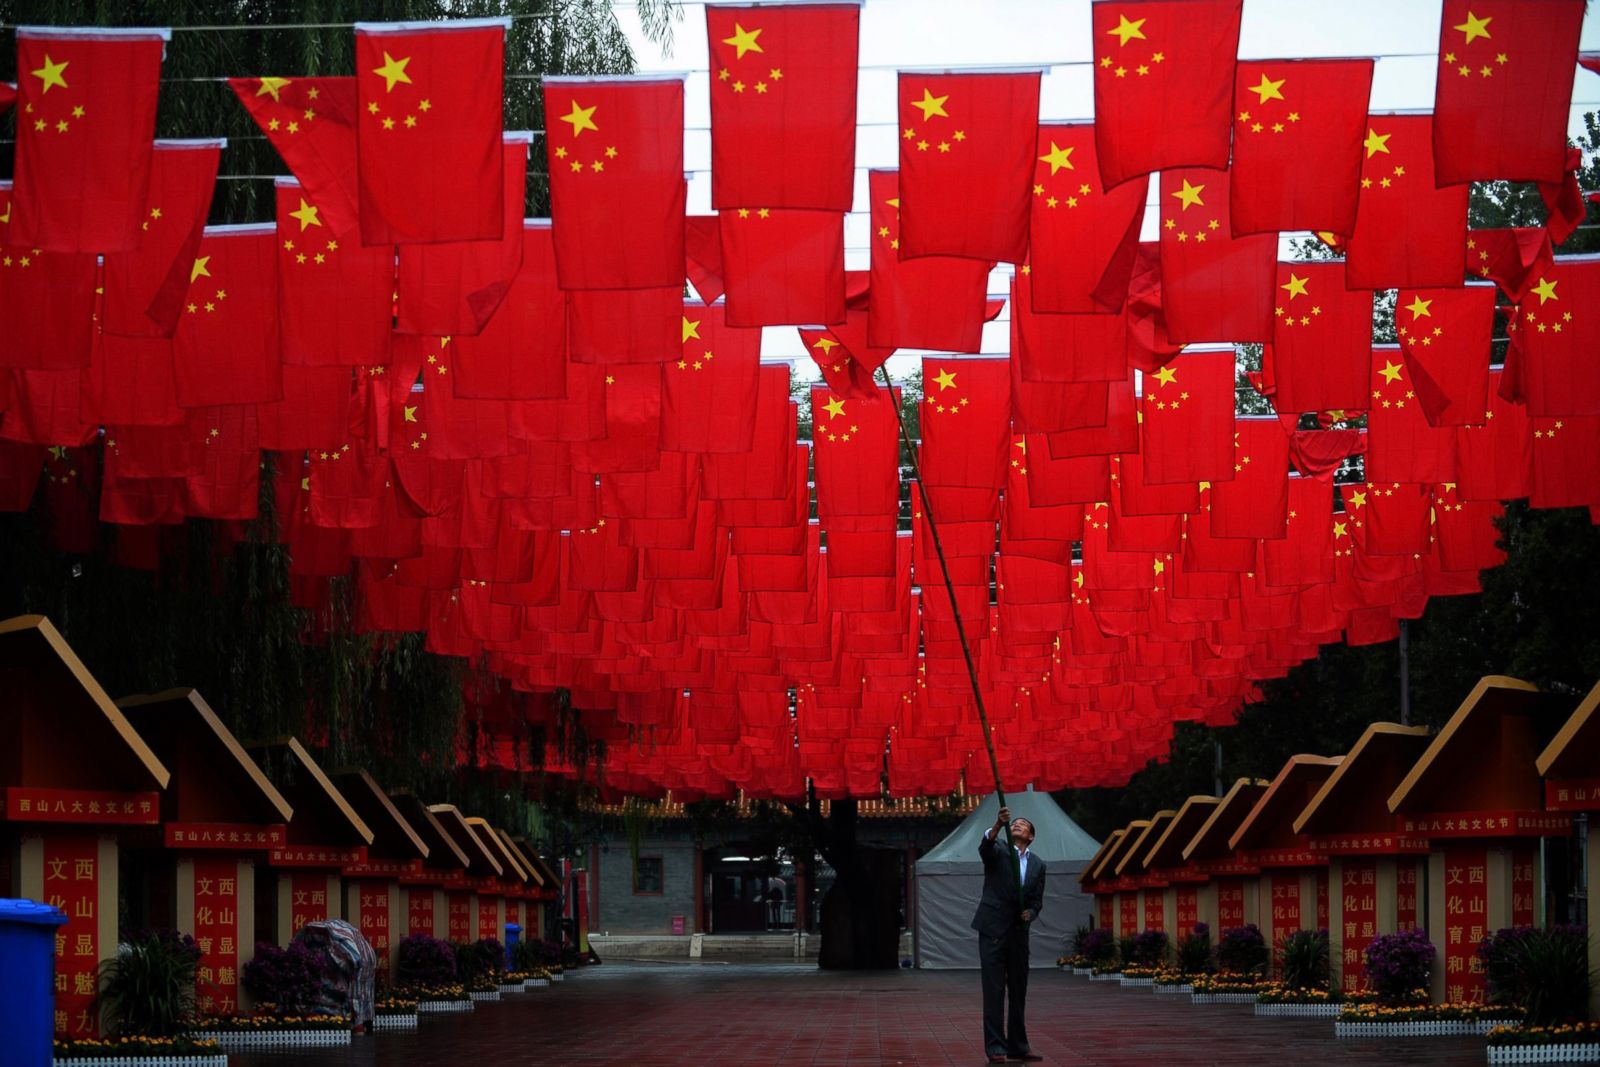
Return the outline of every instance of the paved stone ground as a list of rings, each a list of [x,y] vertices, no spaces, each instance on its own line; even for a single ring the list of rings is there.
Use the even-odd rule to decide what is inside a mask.
[[[473,1015],[424,1017],[417,1032],[357,1036],[349,1049],[231,1055],[232,1067],[507,1067],[537,1064],[667,1067],[729,1063],[779,1067],[835,1067],[839,1065],[971,1065],[983,1063],[977,972],[832,973],[781,965],[612,964],[582,971],[559,985],[480,1005]],[[1420,1064],[1481,1067],[1487,1060],[1481,1038],[1414,1039],[1405,1041],[1335,1040],[1331,1020],[1256,1019],[1249,1005],[1191,1006],[1186,995],[1167,996],[1041,969],[1030,976],[1029,1035],[1048,1065],[1223,1065],[1229,1067]]]

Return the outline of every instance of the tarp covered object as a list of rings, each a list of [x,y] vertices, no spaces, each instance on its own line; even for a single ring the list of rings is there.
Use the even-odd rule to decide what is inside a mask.
[[[992,793],[942,842],[916,862],[916,966],[927,968],[978,968],[978,935],[970,926],[981,892],[984,870],[977,850],[983,833],[995,823],[998,805]],[[1084,865],[1097,851],[1100,844],[1069,818],[1049,794],[1029,789],[1006,797],[1013,816],[1030,819],[1037,832],[1031,851],[1047,863],[1048,879],[1043,907],[1031,931],[1030,966],[1052,967],[1076,926],[1089,924],[1093,900],[1079,891],[1077,878]]]

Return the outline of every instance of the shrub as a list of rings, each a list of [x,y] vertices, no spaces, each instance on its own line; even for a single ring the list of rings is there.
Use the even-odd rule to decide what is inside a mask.
[[[1117,959],[1124,965],[1132,965],[1136,959],[1135,937],[1131,935],[1117,937]]]
[[[1190,933],[1179,938],[1176,950],[1179,970],[1186,974],[1199,974],[1209,972],[1212,966],[1212,947],[1208,923],[1196,923]]]
[[[512,965],[514,970],[520,972],[531,972],[539,969],[544,966],[545,960],[543,946],[540,942],[532,941],[519,941],[512,949]]]
[[[102,962],[97,1006],[107,1009],[115,1034],[128,1037],[176,1037],[189,1031],[195,1018],[197,972],[202,954],[193,937],[168,930],[152,930],[129,936],[115,958]]]
[[[243,987],[258,1002],[274,1005],[278,1012],[284,1014],[302,1014],[308,1012],[319,999],[319,990],[331,971],[331,962],[324,952],[297,941],[284,948],[265,942],[257,943],[255,958],[244,966],[240,974]]]
[[[1091,964],[1106,962],[1114,956],[1117,950],[1117,940],[1110,929],[1103,927],[1096,927],[1089,930],[1087,935],[1077,942],[1077,950],[1091,961]]]
[[[1417,990],[1426,990],[1430,985],[1432,967],[1436,952],[1426,933],[1419,929],[1404,932],[1378,935],[1366,949],[1366,971],[1370,986],[1384,1003],[1393,1004],[1406,1002],[1412,998]]]
[[[1165,960],[1169,943],[1166,933],[1160,930],[1144,930],[1132,938],[1132,954],[1131,961],[1137,965],[1145,967],[1155,967]]]
[[[1216,952],[1219,969],[1224,971],[1243,974],[1265,970],[1269,957],[1268,947],[1258,927],[1251,923],[1241,927],[1223,930]]]
[[[456,954],[449,942],[422,934],[414,934],[406,937],[399,944],[397,952],[397,983],[402,986],[439,986],[455,984],[457,976]]]
[[[1299,930],[1286,935],[1278,949],[1278,957],[1283,983],[1286,987],[1296,990],[1319,989],[1327,987],[1330,975],[1329,934],[1325,928],[1316,931]]]
[[[499,941],[491,938],[456,947],[456,973],[460,980],[469,984],[494,976],[503,969],[505,956],[503,947]]]
[[[1476,953],[1483,963],[1490,1002],[1523,1008],[1529,1025],[1544,1027],[1585,1020],[1592,978],[1587,959],[1587,927],[1562,925],[1546,929],[1525,926],[1501,929],[1483,940]]]

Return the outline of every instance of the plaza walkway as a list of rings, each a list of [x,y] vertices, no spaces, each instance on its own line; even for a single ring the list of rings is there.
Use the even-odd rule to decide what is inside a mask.
[[[630,1067],[678,1067],[731,1064],[765,1067],[982,1064],[978,978],[975,972],[826,973],[811,967],[763,965],[609,964],[580,972],[561,985],[483,1005],[471,1016],[425,1017],[416,1033],[357,1037],[349,1050],[233,1054],[232,1067],[515,1067],[519,1065],[626,1065]],[[1481,1067],[1486,1057],[1480,1038],[1373,1041],[1335,1041],[1330,1020],[1256,1019],[1248,1005],[1190,1006],[1187,996],[1158,997],[1149,991],[1090,981],[1052,970],[1032,974],[1029,1001],[1031,1038],[1048,1065],[1224,1065],[1228,1067],[1315,1067],[1410,1064]]]

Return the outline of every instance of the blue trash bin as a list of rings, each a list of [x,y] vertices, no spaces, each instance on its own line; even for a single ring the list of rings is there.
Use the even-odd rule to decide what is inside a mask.
[[[0,989],[7,991],[0,999],[0,1034],[4,1035],[5,1053],[0,1059],[16,1067],[48,1067],[52,1062],[54,1023],[54,989],[55,931],[69,920],[59,909],[32,900],[0,898]]]
[[[522,927],[515,923],[508,923],[505,927],[504,947],[505,955],[505,969],[509,972],[515,969],[513,964],[514,950],[521,938]]]

